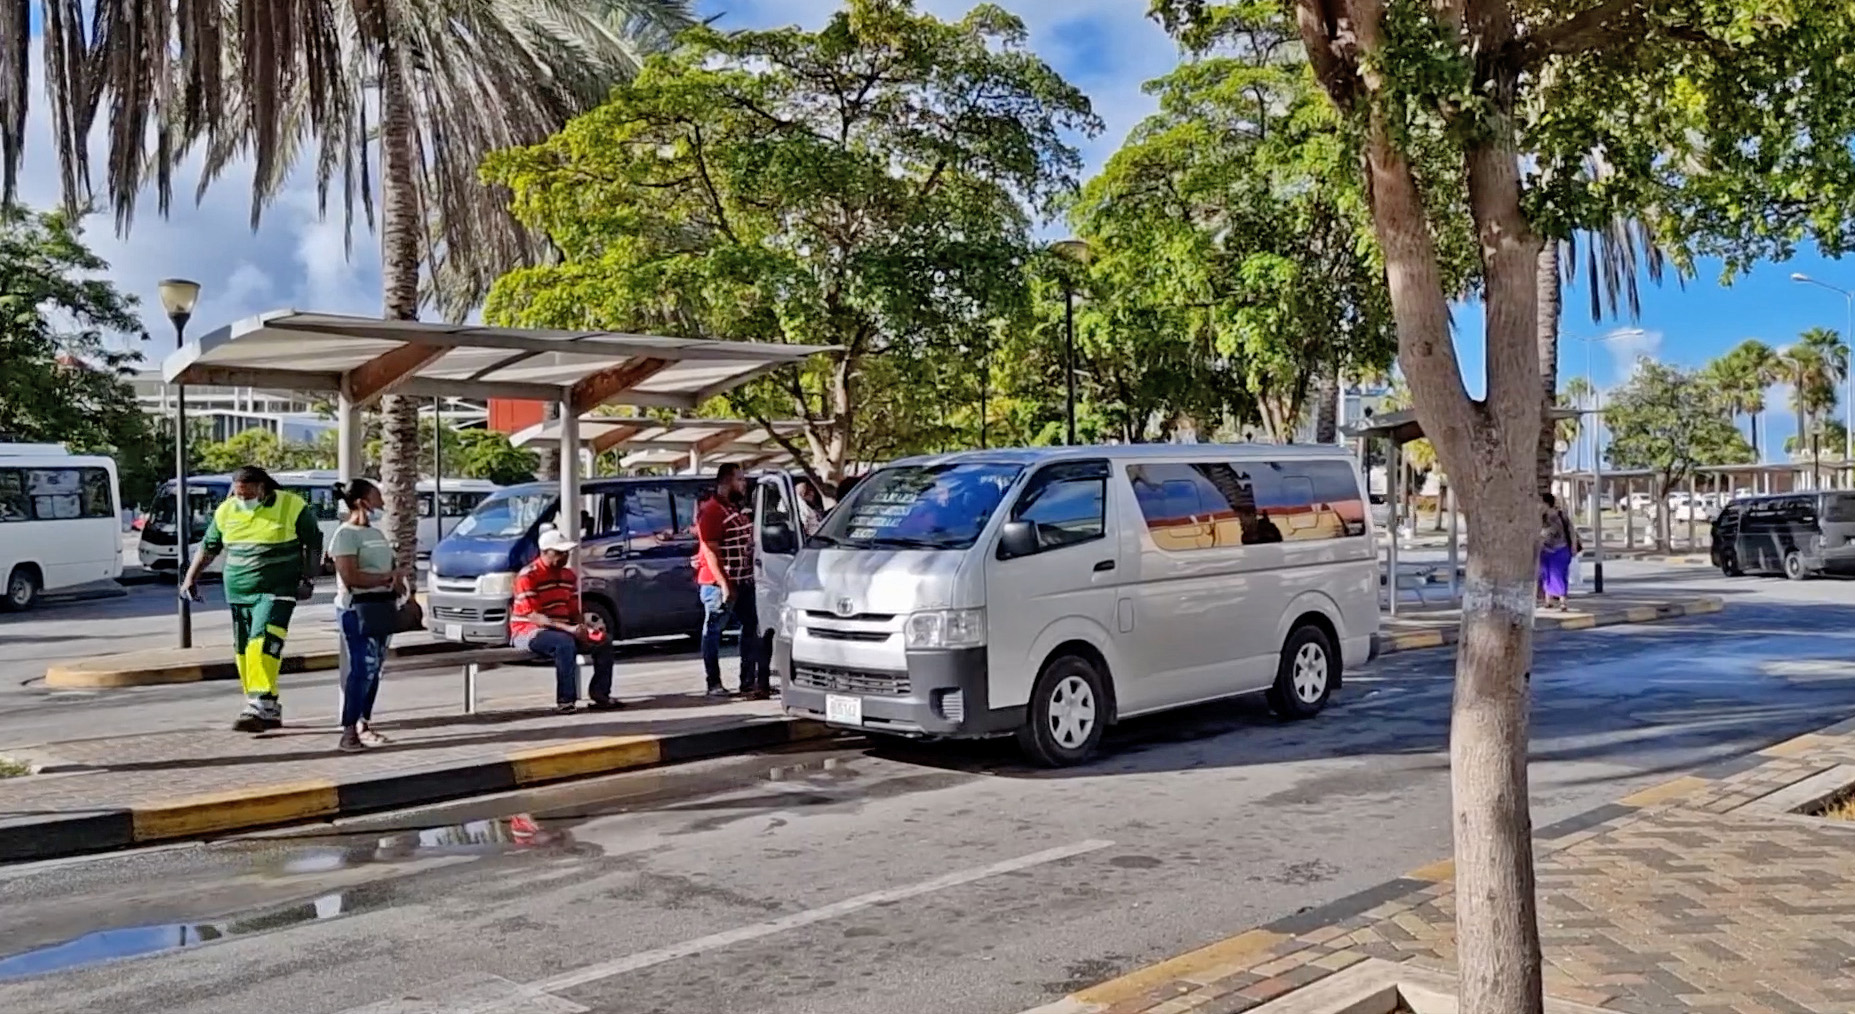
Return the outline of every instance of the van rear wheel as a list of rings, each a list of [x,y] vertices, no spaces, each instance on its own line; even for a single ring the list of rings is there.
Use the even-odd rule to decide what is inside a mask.
[[[1338,662],[1338,655],[1326,633],[1313,625],[1304,625],[1292,631],[1282,650],[1276,681],[1266,694],[1269,705],[1280,716],[1295,720],[1311,718],[1324,709],[1332,690],[1334,669]]]
[[[4,591],[4,599],[0,601],[8,611],[22,611],[31,607],[39,596],[40,586],[37,574],[30,567],[21,565],[15,568],[8,578]]]
[[[1028,758],[1045,767],[1061,767],[1082,763],[1095,754],[1104,733],[1108,717],[1104,676],[1091,661],[1075,655],[1062,655],[1048,662],[1034,685],[1025,724],[1018,732],[1019,745]]]
[[[1788,579],[1794,581],[1802,581],[1807,579],[1811,576],[1799,551],[1793,549],[1786,552],[1783,561],[1783,572]]]

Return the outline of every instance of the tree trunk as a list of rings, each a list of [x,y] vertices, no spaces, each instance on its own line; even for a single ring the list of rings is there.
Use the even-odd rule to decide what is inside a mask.
[[[416,320],[419,303],[421,221],[413,190],[416,153],[413,143],[410,102],[399,54],[388,47],[382,54],[380,90],[382,167],[382,270],[386,319]],[[416,489],[421,467],[417,399],[389,394],[382,401],[381,489],[386,507],[385,531],[395,544],[398,564],[409,567],[415,563],[419,517]]]
[[[1542,420],[1537,444],[1536,477],[1538,492],[1543,495],[1551,492],[1556,448],[1557,429],[1550,412],[1556,405],[1561,313],[1561,281],[1559,243],[1547,240],[1541,246],[1537,259],[1536,277],[1537,321],[1537,352],[1542,381]]]
[[[1334,444],[1338,442],[1338,399],[1343,388],[1343,381],[1336,366],[1334,371],[1320,376],[1316,379],[1314,396],[1316,400],[1313,439],[1314,444]]]

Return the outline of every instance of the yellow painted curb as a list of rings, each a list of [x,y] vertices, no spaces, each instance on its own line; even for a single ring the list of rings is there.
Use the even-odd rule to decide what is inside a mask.
[[[339,812],[338,788],[332,780],[312,780],[195,796],[132,808],[134,840],[140,842],[199,836],[221,831],[289,823],[333,815]]]
[[[1211,944],[1188,953],[1145,967],[1071,995],[1069,999],[1087,1008],[1110,1007],[1170,982],[1182,980],[1197,985],[1205,985],[1215,981],[1226,966],[1239,965],[1246,959],[1286,939],[1285,935],[1265,930],[1255,929]]]
[[[1453,879],[1454,873],[1454,860],[1446,859],[1421,867],[1406,874],[1406,878],[1431,883],[1442,883]]]
[[[1724,600],[1716,597],[1707,597],[1690,602],[1685,605],[1685,613],[1690,615],[1718,613],[1724,610]]]
[[[1773,757],[1795,757],[1823,747],[1833,742],[1838,742],[1839,738],[1831,740],[1814,733],[1808,733],[1763,749],[1758,753]]]
[[[1643,807],[1657,804],[1681,797],[1712,784],[1708,780],[1694,776],[1684,776],[1624,797],[1619,802],[1624,806]]]
[[[1559,620],[1556,624],[1556,628],[1560,630],[1576,630],[1589,629],[1598,626],[1599,617],[1594,615],[1577,615],[1575,616],[1567,616]]]
[[[1651,622],[1659,618],[1659,612],[1656,607],[1650,606],[1631,607],[1624,612],[1628,622],[1634,623]]]
[[[60,689],[108,689],[138,686],[163,685],[197,682],[205,679],[204,668],[199,666],[169,667],[154,669],[92,670],[77,666],[54,666],[46,669],[45,686]]]
[[[661,737],[652,735],[635,735],[593,739],[514,752],[507,756],[517,785],[528,785],[654,765],[662,760]]]

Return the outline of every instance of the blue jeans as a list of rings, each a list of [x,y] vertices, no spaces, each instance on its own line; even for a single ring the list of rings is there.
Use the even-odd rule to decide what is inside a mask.
[[[561,630],[544,629],[515,640],[514,646],[551,660],[555,667],[557,704],[574,704],[578,700],[579,680],[578,656],[583,649],[575,637]],[[616,654],[610,644],[601,644],[585,647],[593,662],[594,674],[588,687],[588,697],[596,702],[610,699]]]
[[[744,692],[770,688],[768,661],[762,657],[755,589],[752,582],[735,582],[733,600],[724,603],[719,585],[700,584],[699,591],[705,612],[701,643],[702,655],[707,684],[711,688],[722,687],[719,656],[722,633],[732,619],[740,625],[740,690]]]
[[[341,723],[344,729],[351,729],[361,722],[370,722],[390,637],[376,632],[391,629],[395,607],[391,601],[377,602],[362,601],[336,611],[340,631],[339,660],[341,676]]]

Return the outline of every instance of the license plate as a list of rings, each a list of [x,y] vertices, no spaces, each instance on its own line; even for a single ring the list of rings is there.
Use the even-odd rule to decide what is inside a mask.
[[[463,632],[461,624],[446,624],[444,627],[444,636],[446,640],[457,641],[462,641]]]
[[[827,695],[825,713],[827,722],[840,724],[861,726],[862,722],[862,703],[860,698],[847,696]]]

